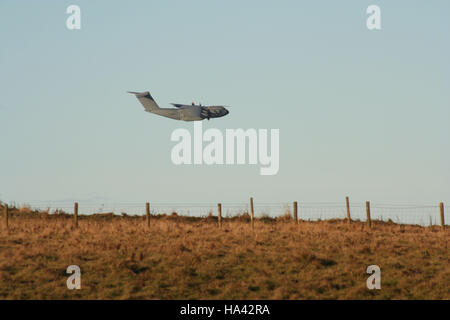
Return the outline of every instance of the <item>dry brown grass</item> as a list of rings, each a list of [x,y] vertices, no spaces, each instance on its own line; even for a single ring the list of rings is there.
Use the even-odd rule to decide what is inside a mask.
[[[144,217],[103,215],[87,217],[81,216],[78,230],[73,230],[71,216],[42,214],[27,210],[12,210],[13,215],[10,219],[10,229],[6,231],[2,218],[0,232],[0,298],[5,299],[450,299],[449,230],[443,231],[436,227],[407,226],[375,222],[371,231],[361,222],[348,224],[340,220],[316,222],[301,222],[297,227],[287,216],[276,220],[268,218],[255,221],[255,231],[251,230],[247,216],[223,220],[223,230],[218,230],[215,216],[201,219],[166,216],[153,217],[150,231],[146,229]],[[380,265],[382,274],[382,290],[368,290],[366,286],[366,267],[372,264]],[[66,268],[73,264],[80,265],[82,272],[82,290],[68,290]]]

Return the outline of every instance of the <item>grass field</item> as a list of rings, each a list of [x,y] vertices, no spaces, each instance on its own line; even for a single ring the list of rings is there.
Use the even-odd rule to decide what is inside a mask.
[[[98,216],[80,216],[78,229],[74,229],[71,217],[65,214],[51,215],[13,208],[7,231],[2,217],[0,232],[0,299],[450,299],[450,278],[449,231],[434,227],[407,226],[375,221],[371,230],[361,222],[346,223],[342,220],[311,222],[301,221],[297,227],[288,217],[257,219],[253,232],[246,216],[223,220],[223,227],[219,231],[215,217],[201,219],[173,216],[154,216],[148,231],[143,217],[102,215]],[[369,290],[366,286],[366,267],[373,264],[381,267],[381,290]],[[70,265],[78,265],[81,269],[81,290],[68,290],[66,268]]]

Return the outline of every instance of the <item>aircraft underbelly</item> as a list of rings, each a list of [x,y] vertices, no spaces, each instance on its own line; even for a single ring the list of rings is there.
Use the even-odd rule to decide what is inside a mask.
[[[194,121],[203,120],[203,119],[200,115],[200,110],[192,109],[181,109],[180,111],[181,116],[181,120],[188,121]]]
[[[152,112],[159,115],[177,120],[182,120],[180,110],[168,109],[159,109],[159,110]]]

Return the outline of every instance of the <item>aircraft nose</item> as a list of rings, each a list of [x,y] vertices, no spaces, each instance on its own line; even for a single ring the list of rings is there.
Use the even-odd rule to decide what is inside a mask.
[[[224,110],[224,115],[230,114],[229,113],[229,109],[228,111],[225,107]]]

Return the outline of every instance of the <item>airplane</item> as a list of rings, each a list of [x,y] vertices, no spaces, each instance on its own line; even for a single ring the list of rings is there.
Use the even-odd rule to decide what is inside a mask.
[[[160,108],[151,95],[148,91],[142,92],[134,92],[128,91],[128,93],[134,94],[143,106],[146,112],[153,113],[162,116],[177,120],[192,121],[200,121],[206,119],[223,117],[230,112],[223,106],[202,106],[201,104],[197,105],[192,102],[192,105],[178,104],[171,103],[178,109],[168,108]]]

